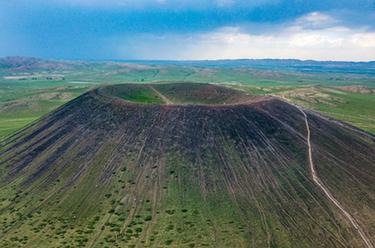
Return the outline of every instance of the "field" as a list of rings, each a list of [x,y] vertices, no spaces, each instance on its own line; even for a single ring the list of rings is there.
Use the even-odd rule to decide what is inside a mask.
[[[82,86],[68,85],[56,87],[54,86],[39,87],[38,85],[26,87],[20,85],[2,86],[3,86],[0,90],[0,137],[4,137],[11,134],[16,131],[38,119],[43,116],[86,91],[89,87]]]

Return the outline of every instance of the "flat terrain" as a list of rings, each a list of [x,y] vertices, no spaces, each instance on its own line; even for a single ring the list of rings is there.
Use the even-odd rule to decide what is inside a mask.
[[[62,86],[60,87],[54,87],[42,88],[34,87],[26,88],[20,87],[22,88],[13,87],[15,88],[5,87],[0,90],[0,139],[18,130],[35,121],[73,98],[77,97],[88,89],[87,87],[67,86]]]
[[[309,151],[312,151],[316,171],[324,185],[348,212],[352,214],[371,242],[375,243],[375,172],[374,167],[375,137],[347,125],[331,121],[306,109],[302,112],[294,106],[271,96],[255,96],[245,92],[215,85],[178,83],[168,84],[122,85],[103,87],[90,91],[64,105],[23,130],[2,141],[0,151],[0,247],[266,247],[366,247],[359,233],[316,183],[310,172]],[[306,117],[309,125],[306,129]]]

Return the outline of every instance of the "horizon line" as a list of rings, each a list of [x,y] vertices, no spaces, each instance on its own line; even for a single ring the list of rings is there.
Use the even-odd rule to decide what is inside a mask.
[[[359,61],[353,60],[326,60],[310,59],[288,58],[274,58],[270,57],[258,58],[233,58],[209,59],[159,59],[125,58],[58,58],[52,57],[34,56],[12,55],[7,55],[3,56],[0,56],[0,59],[14,58],[35,59],[55,61],[94,61],[101,62],[99,61],[126,62],[138,61],[151,62],[213,62],[218,61],[216,62],[225,61],[260,61],[264,60],[275,61],[289,61],[310,62],[336,63],[375,63],[375,59],[373,60],[357,60]]]

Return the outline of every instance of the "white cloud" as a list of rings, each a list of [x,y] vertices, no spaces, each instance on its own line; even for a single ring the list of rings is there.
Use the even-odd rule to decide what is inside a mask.
[[[333,26],[338,24],[338,20],[337,20],[329,15],[323,13],[317,12],[312,12],[299,18],[295,21],[295,24],[302,27],[309,28],[323,28]]]
[[[364,32],[358,32],[350,37],[350,42],[364,48],[374,48],[375,46],[375,32],[368,33]]]
[[[224,27],[214,31],[205,33],[188,35],[166,35],[160,36],[144,34],[127,43],[119,49],[120,56],[126,57],[131,47],[131,54],[136,54],[135,58],[158,59],[207,59],[252,58],[290,58],[324,60],[345,60],[358,61],[375,60],[375,32],[367,30],[366,27],[354,29],[340,25],[339,22],[330,16],[315,12],[300,18],[288,25],[283,24],[277,29],[273,29],[273,33],[269,32],[261,34],[252,34],[238,27]],[[310,24],[302,23],[302,20],[310,21]]]

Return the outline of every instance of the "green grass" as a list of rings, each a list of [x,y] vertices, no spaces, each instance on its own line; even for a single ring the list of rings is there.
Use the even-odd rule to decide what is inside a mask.
[[[306,97],[289,95],[289,99],[296,103],[319,112],[327,116],[343,121],[367,131],[375,134],[375,94],[370,94],[347,92],[334,89],[320,87],[316,89],[317,94],[310,97]]]
[[[0,120],[0,139],[9,135],[24,127],[39,118],[39,116],[33,116],[35,117],[31,117],[21,118],[23,117],[17,118],[1,117]]]
[[[85,86],[73,86],[70,85],[62,87],[54,87],[40,88],[33,86],[37,88],[31,88],[15,87],[11,88],[5,87],[0,88],[0,139],[10,135],[20,129],[34,121],[49,113],[60,106],[85,92],[89,88]]]
[[[362,94],[346,92],[344,94],[330,93],[333,97],[337,97],[343,100],[332,107],[325,104],[320,103],[311,107],[329,116],[331,116],[339,120],[345,121],[365,130],[375,133],[375,95],[369,94]]]
[[[164,103],[164,101],[150,89],[139,89],[141,90],[136,90],[127,95],[122,96],[122,98],[128,101],[137,102],[137,103],[154,104],[160,104]]]
[[[284,97],[295,103],[316,111],[322,114],[348,123],[352,125],[372,133],[375,133],[375,105],[375,94],[367,93],[354,93],[330,87],[318,86],[275,86],[260,86],[244,84],[224,84],[228,87],[247,92],[256,95],[272,95]]]

